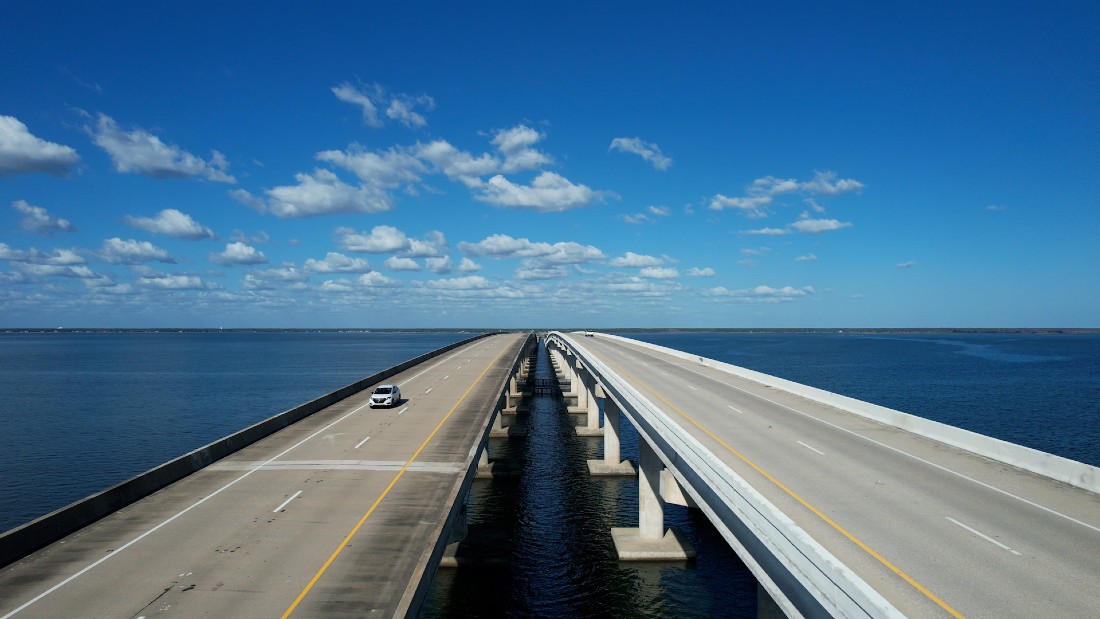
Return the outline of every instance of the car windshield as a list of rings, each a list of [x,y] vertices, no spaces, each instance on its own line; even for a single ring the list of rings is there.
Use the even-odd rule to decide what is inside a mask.
[[[380,387],[375,390],[376,395],[377,394],[388,394],[392,391],[390,387]]]

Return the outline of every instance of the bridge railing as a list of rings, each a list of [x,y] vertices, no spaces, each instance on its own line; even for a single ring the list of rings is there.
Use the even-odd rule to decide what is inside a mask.
[[[720,459],[614,371],[571,338],[555,331],[552,336],[575,353],[598,378],[606,394],[613,398],[679,482],[788,616],[814,616],[879,618],[904,616],[876,591],[818,543]]]

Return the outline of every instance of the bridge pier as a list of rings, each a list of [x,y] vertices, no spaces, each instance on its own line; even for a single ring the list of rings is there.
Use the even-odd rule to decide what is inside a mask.
[[[602,460],[588,460],[587,463],[590,475],[599,476],[634,476],[638,474],[630,460],[621,460],[620,436],[621,410],[617,403],[605,393],[603,398],[604,418],[604,454]]]
[[[680,561],[694,558],[695,550],[679,530],[672,528],[665,530],[663,509],[664,501],[661,495],[661,476],[664,466],[660,458],[645,439],[639,441],[639,526],[635,528],[612,528],[611,535],[620,561]]]

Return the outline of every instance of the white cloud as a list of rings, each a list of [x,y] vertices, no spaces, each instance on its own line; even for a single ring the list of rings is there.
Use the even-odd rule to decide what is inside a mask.
[[[861,189],[864,187],[863,183],[853,179],[844,179],[836,180],[836,173],[831,171],[825,172],[816,172],[812,180],[801,183],[800,188],[804,191],[811,193],[832,196]]]
[[[749,193],[754,194],[777,195],[799,190],[800,184],[796,179],[781,179],[770,175],[762,178],[755,179],[749,189]]]
[[[651,163],[656,170],[663,171],[668,169],[672,163],[672,159],[662,154],[661,150],[655,143],[648,143],[636,137],[634,138],[614,138],[611,143],[609,150],[616,150],[621,152],[639,155],[646,161]]]
[[[913,261],[906,261],[897,264],[896,267],[902,269],[908,269],[914,267],[916,263]]]
[[[210,253],[210,260],[215,263],[223,266],[242,265],[253,265],[266,263],[268,259],[264,253],[245,243],[241,242],[231,242],[226,245],[225,250],[219,253]]]
[[[811,252],[807,254],[798,256],[795,259],[796,262],[807,262],[814,261],[818,260],[817,256]]]
[[[58,265],[62,266],[84,264],[86,260],[71,249],[56,249],[49,253],[43,252],[33,248],[27,251],[14,249],[4,243],[0,243],[0,260],[48,265]]]
[[[688,277],[711,277],[715,275],[715,271],[709,267],[701,268],[693,267],[685,271],[684,275]]]
[[[451,179],[461,181],[468,187],[473,188],[482,186],[483,182],[480,177],[497,172],[501,165],[500,159],[486,153],[476,157],[468,152],[459,150],[444,140],[437,140],[425,145],[417,144],[416,156],[431,163],[435,168]]]
[[[23,173],[39,172],[62,175],[69,171],[69,167],[77,163],[80,157],[73,148],[41,139],[30,133],[27,126],[13,116],[0,115],[0,177]]]
[[[654,206],[652,205],[647,207],[647,211],[652,215],[662,217],[666,217],[671,215],[671,210],[666,206]]]
[[[97,125],[91,132],[95,143],[109,153],[117,172],[142,174],[156,178],[187,178],[198,177],[217,182],[235,183],[236,179],[226,173],[227,164],[225,156],[214,150],[210,161],[205,161],[173,144],[165,144],[156,136],[140,128],[128,132],[122,131],[111,117],[100,113]]]
[[[766,247],[754,248],[743,248],[739,251],[745,255],[760,256],[770,252],[772,248],[764,246]]]
[[[392,256],[385,261],[384,265],[391,270],[396,271],[417,271],[421,270],[421,265],[414,260],[409,258]]]
[[[500,174],[492,177],[476,198],[480,200],[509,208],[522,208],[535,210],[541,212],[559,212],[588,205],[597,197],[597,193],[583,184],[575,184],[553,172],[541,172],[529,186],[515,184]]]
[[[769,195],[764,195],[741,197],[728,197],[722,194],[716,194],[712,199],[710,203],[709,208],[713,210],[722,210],[728,208],[736,209],[740,211],[750,218],[762,218],[768,216],[765,208],[773,202],[773,198]]]
[[[360,180],[379,187],[392,188],[404,183],[414,183],[420,181],[420,175],[427,172],[427,167],[417,158],[404,150],[392,148],[385,151],[375,152],[367,151],[356,145],[352,145],[347,151],[329,150],[316,153],[315,158],[344,168],[355,174]]]
[[[843,222],[833,219],[816,219],[804,217],[791,224],[790,227],[802,233],[814,234],[818,234],[837,230],[852,226],[852,224],[847,222]]]
[[[561,279],[568,277],[569,272],[563,265],[542,267],[534,266],[522,266],[516,269],[515,274],[518,280],[538,280]]]
[[[811,285],[800,288],[795,288],[788,286],[779,289],[762,285],[751,289],[731,290],[721,287],[713,288],[702,291],[704,297],[724,298],[745,303],[780,303],[788,302],[814,294],[814,289]]]
[[[200,277],[192,275],[150,274],[139,278],[137,282],[140,286],[151,288],[167,290],[203,290],[211,288],[208,284],[204,284]]]
[[[1003,205],[991,204],[986,206],[984,210],[991,212],[999,212],[1004,211],[1008,208]]]
[[[400,285],[400,281],[388,277],[376,271],[362,274],[357,280],[361,285],[369,287],[396,287]]]
[[[535,169],[541,166],[554,163],[552,157],[531,147],[546,136],[524,125],[518,125],[510,129],[497,131],[491,143],[497,147],[504,157],[501,171],[508,173],[524,170]]]
[[[45,277],[62,277],[84,279],[101,277],[86,266],[80,265],[67,265],[36,263],[16,263],[16,268],[22,272],[29,275]]]
[[[281,218],[294,218],[341,213],[375,213],[392,210],[392,198],[380,188],[363,184],[354,187],[343,182],[331,171],[316,168],[312,174],[301,173],[294,175],[298,185],[272,187],[264,191],[269,197],[266,203],[243,190],[231,192],[232,196],[246,205],[264,212],[269,212]]]
[[[342,279],[340,280],[326,280],[321,284],[320,289],[324,292],[334,292],[343,293],[352,292],[355,290],[350,280]]]
[[[653,220],[647,215],[643,213],[638,213],[636,214],[625,214],[621,216],[624,223],[635,225],[646,223]]]
[[[424,239],[418,239],[410,238],[407,249],[402,252],[403,256],[415,258],[424,258],[429,257],[436,258],[443,257],[446,253],[448,247],[443,233],[439,231],[431,231],[426,234]]]
[[[167,209],[160,211],[154,218],[125,216],[123,221],[131,226],[156,234],[160,234],[176,238],[189,239],[193,240],[213,237],[214,233],[210,228],[200,225],[188,215],[175,209]]]
[[[354,258],[335,252],[328,252],[323,260],[307,259],[303,266],[303,271],[307,273],[367,273],[371,271],[370,263],[365,259]]]
[[[439,274],[447,274],[451,272],[453,268],[453,264],[451,258],[448,256],[444,256],[440,257],[430,257],[425,259],[425,268],[430,271]]]
[[[460,262],[457,269],[460,273],[470,273],[478,271],[483,267],[465,256]]]
[[[361,91],[347,82],[344,83],[331,89],[335,96],[340,100],[360,107],[362,111],[364,124],[373,127],[381,127],[382,123],[378,116],[377,106],[372,102],[371,98],[365,92]]]
[[[679,273],[676,268],[668,267],[648,267],[640,269],[639,274],[641,277],[653,279],[669,279],[679,277]]]
[[[344,250],[365,253],[395,253],[410,248],[411,244],[405,233],[392,226],[381,225],[373,228],[369,234],[357,233],[354,229],[344,228],[337,228],[335,232],[337,236],[337,242]]]
[[[609,264],[613,267],[638,268],[659,266],[664,264],[663,260],[653,256],[636,254],[628,251],[622,256],[612,259]]]
[[[476,244],[463,242],[459,244],[459,249],[472,256],[488,256],[500,259],[511,258],[533,259],[531,266],[560,265],[565,264],[580,264],[605,260],[606,256],[598,248],[573,242],[560,242],[553,244],[540,242],[534,243],[525,238],[518,239],[502,234],[495,234]]]
[[[465,276],[457,278],[435,280],[431,280],[421,283],[424,287],[443,290],[482,290],[492,288],[491,282],[482,276]]]
[[[68,220],[51,216],[45,208],[31,205],[24,200],[16,200],[11,203],[12,209],[24,215],[19,223],[24,230],[46,236],[52,236],[53,232],[58,231],[72,232],[76,230],[75,226]]]
[[[765,227],[765,228],[743,231],[742,234],[752,235],[775,236],[787,235],[793,233],[787,229]]]
[[[176,263],[166,250],[155,246],[148,241],[124,240],[118,237],[104,240],[99,256],[105,261],[114,264],[139,264],[154,261],[165,263]]]
[[[415,108],[419,107],[429,111],[434,109],[434,100],[427,95],[413,96],[399,94],[392,97],[386,112],[387,117],[397,121],[409,128],[421,128],[427,125],[426,118],[420,113],[416,112]]]

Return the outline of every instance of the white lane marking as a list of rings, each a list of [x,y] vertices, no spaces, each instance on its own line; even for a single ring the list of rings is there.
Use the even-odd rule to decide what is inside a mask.
[[[465,351],[458,351],[453,354],[432,365],[413,376],[398,384],[400,386],[413,380],[414,380],[425,373],[437,367],[442,364],[447,362],[462,354]]]
[[[800,441],[795,441],[799,444],[821,455],[826,455],[821,451],[799,440]]]
[[[368,436],[361,441],[357,444],[356,444],[354,448],[357,449],[370,440],[371,437]]]
[[[675,366],[679,368],[736,390],[755,398],[775,405],[868,442],[923,463],[992,491],[1003,495],[1094,531],[1100,532],[1100,527],[1084,522],[1073,517],[968,476],[900,449],[860,434],[856,432],[760,395],[684,366]],[[657,356],[641,350],[632,352],[660,360]]]
[[[172,516],[163,521],[120,547],[72,575],[3,616],[0,619],[8,619],[91,570],[112,558],[117,556],[130,547],[236,484],[267,465],[321,434],[367,406],[363,404],[268,460],[255,466],[242,475]]]
[[[443,379],[443,380],[447,380],[449,377],[449,375],[445,375]]]
[[[433,388],[429,388],[424,392],[425,394],[425,395],[431,392]]]
[[[688,386],[693,390],[698,391],[698,388],[694,386],[689,384]]]
[[[398,412],[398,415],[400,415],[407,411],[408,409],[408,407],[407,406],[402,409],[402,410]]]
[[[738,413],[739,414],[744,414],[743,411],[740,410],[731,405],[727,405],[728,408]]]
[[[667,372],[661,371],[661,374],[667,377],[670,375]]]
[[[1014,554],[1021,557],[1021,553],[970,527],[950,517],[945,516],[945,519],[955,524],[997,546]]]
[[[297,492],[273,510],[272,513],[277,513],[283,510],[289,503],[300,495],[304,491],[300,490]]]

